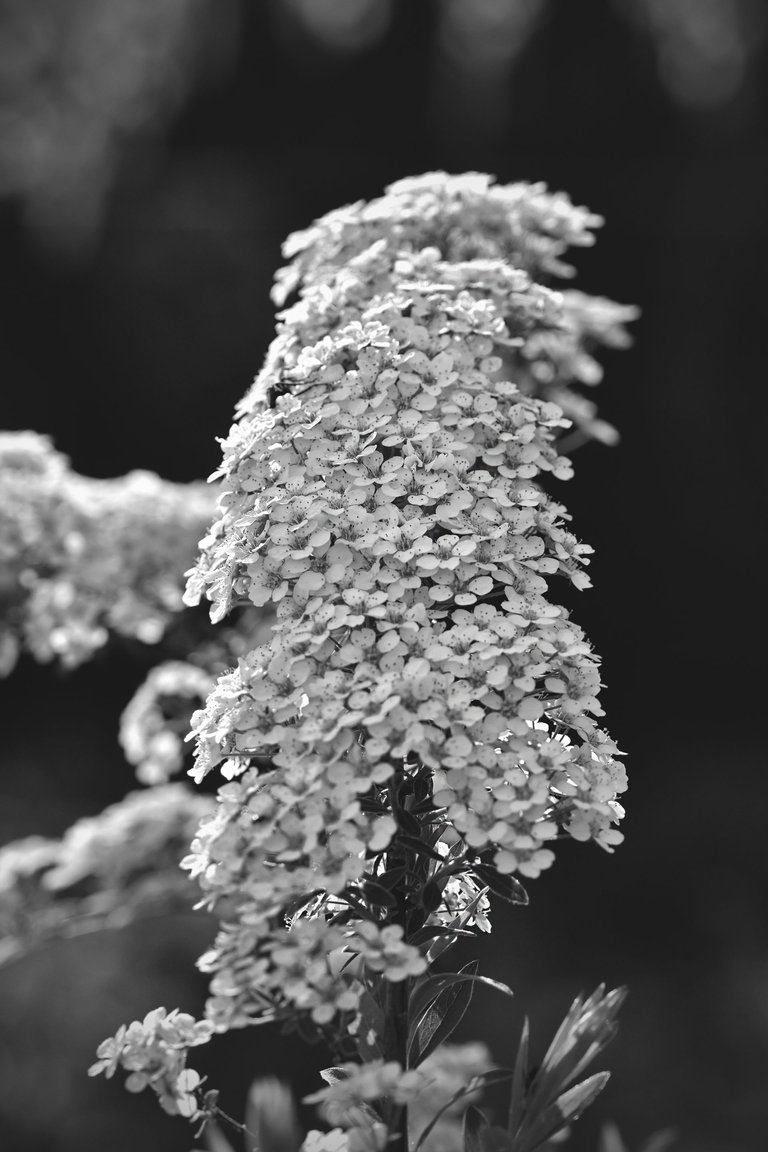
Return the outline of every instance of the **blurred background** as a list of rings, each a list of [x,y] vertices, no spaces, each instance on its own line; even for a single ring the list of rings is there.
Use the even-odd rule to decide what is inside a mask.
[[[540,1053],[574,994],[603,980],[631,988],[619,1036],[602,1060],[614,1078],[573,1134],[573,1152],[593,1150],[601,1121],[614,1119],[632,1151],[656,1128],[677,1127],[679,1152],[758,1152],[768,1146],[768,780],[759,714],[764,702],[762,534],[766,299],[763,284],[768,251],[767,11],[759,0],[130,0],[0,0],[1,427],[48,432],[80,473],[107,478],[141,466],[178,481],[204,477],[216,467],[233,408],[260,364],[275,324],[269,290],[283,236],[335,206],[380,194],[396,178],[435,169],[491,171],[502,181],[542,180],[607,217],[595,249],[577,254],[578,288],[642,306],[632,351],[607,353],[599,408],[623,433],[618,448],[588,445],[576,455],[576,478],[564,493],[579,536],[595,546],[594,589],[579,599],[575,615],[603,656],[607,725],[628,756],[627,841],[612,858],[592,846],[563,843],[553,869],[531,885],[531,907],[498,912],[493,937],[473,951],[517,992],[511,1015],[481,996],[462,1037],[487,1039],[500,1063],[508,1061],[526,1012]],[[8,1152],[186,1152],[196,1144],[184,1122],[164,1117],[153,1100],[84,1076],[99,1040],[158,1004],[199,1011],[206,987],[192,965],[211,932],[203,918],[189,916],[57,945],[0,971],[0,1134]],[[155,657],[112,649],[69,675],[25,661],[0,691],[4,735],[0,783],[0,843],[34,833],[58,835],[79,816],[98,812],[136,784],[115,742],[119,714]],[[266,1028],[221,1039],[199,1062],[237,1116],[251,1076],[275,1072],[310,1092],[324,1056]]]

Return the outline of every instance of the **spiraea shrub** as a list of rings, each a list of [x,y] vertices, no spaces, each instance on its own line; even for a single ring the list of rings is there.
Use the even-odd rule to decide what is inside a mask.
[[[278,330],[260,373],[238,407],[215,480],[217,498],[183,597],[189,607],[208,601],[213,628],[182,660],[160,664],[125,713],[121,738],[142,779],[169,796],[168,839],[178,836],[182,786],[166,782],[184,764],[183,734],[194,744],[193,780],[217,773],[225,780],[206,806],[182,863],[220,927],[199,965],[211,978],[203,1018],[159,1008],[102,1043],[92,1073],[126,1070],[131,1091],[151,1087],[165,1109],[203,1124],[223,1117],[216,1094],[186,1062],[189,1050],[230,1029],[276,1021],[322,1039],[337,1060],[312,1098],[330,1129],[301,1135],[286,1088],[262,1080],[253,1090],[244,1130],[247,1147],[372,1152],[390,1147],[528,1152],[547,1145],[600,1091],[608,1074],[581,1074],[613,1034],[622,990],[577,998],[536,1071],[529,1065],[527,1027],[508,1067],[498,1067],[484,1044],[446,1044],[480,983],[504,997],[511,990],[470,966],[451,968],[452,948],[461,937],[486,934],[501,905],[527,903],[526,883],[554,864],[558,838],[592,841],[610,853],[619,843],[626,775],[614,742],[602,725],[599,659],[557,589],[586,589],[590,548],[574,533],[559,491],[574,472],[569,453],[589,439],[613,444],[618,436],[583,393],[600,381],[599,346],[623,347],[636,309],[555,285],[573,274],[567,251],[591,245],[602,218],[538,184],[497,185],[488,175],[432,173],[393,184],[380,199],[335,210],[287,240],[274,288]],[[508,1080],[511,1104],[506,1119],[488,1118],[476,1105],[484,1085]],[[41,892],[61,885],[60,845],[29,871]],[[5,889],[24,871],[17,854]]]

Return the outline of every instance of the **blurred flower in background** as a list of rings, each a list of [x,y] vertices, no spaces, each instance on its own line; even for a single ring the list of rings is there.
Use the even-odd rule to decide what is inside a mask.
[[[391,0],[276,0],[274,6],[278,15],[287,16],[286,27],[293,23],[292,36],[300,28],[324,47],[335,52],[354,52],[372,48],[382,40],[389,29],[393,5]]]
[[[0,17],[5,29],[0,45],[0,193],[19,196],[32,229],[56,244],[79,245],[97,232],[124,149],[137,140],[149,141],[163,131],[194,83],[227,65],[235,38],[238,0],[117,0],[0,0]]]
[[[415,19],[414,5],[403,0],[274,0],[263,9],[249,0],[29,0],[0,0],[0,16],[5,32],[0,48],[0,194],[19,198],[31,229],[47,243],[66,249],[78,249],[98,235],[110,191],[126,159],[146,159],[150,142],[156,146],[198,84],[224,79],[234,67],[242,21],[269,18],[286,55],[300,54],[315,65],[376,50],[387,38],[397,20]],[[532,38],[557,17],[553,0],[441,0],[426,10],[431,26],[428,68],[428,104],[460,130],[499,139],[506,129],[510,104],[507,84]],[[731,104],[742,95],[754,73],[768,24],[761,0],[613,0],[604,13],[606,20],[621,18],[653,43],[660,81],[682,109],[709,112]]]
[[[660,79],[672,97],[684,107],[699,110],[713,109],[737,99],[745,87],[762,47],[768,26],[765,7],[760,0],[615,0],[618,9],[654,40]]]
[[[505,130],[509,105],[506,87],[513,68],[547,10],[547,0],[474,0],[469,4],[462,0],[440,0],[437,40],[438,48],[434,79],[433,106],[441,108],[441,115],[460,110],[462,118],[472,131],[480,129],[490,135]]]

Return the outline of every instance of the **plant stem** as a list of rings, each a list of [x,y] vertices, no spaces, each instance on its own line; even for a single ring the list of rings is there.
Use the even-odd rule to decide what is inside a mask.
[[[388,1040],[386,1058],[397,1061],[405,1070],[407,1062],[409,979],[398,983],[390,984],[387,999],[388,1003],[387,1022]],[[389,1145],[390,1152],[408,1152],[408,1112],[407,1105],[393,1105],[391,1112],[389,1125],[392,1135]]]

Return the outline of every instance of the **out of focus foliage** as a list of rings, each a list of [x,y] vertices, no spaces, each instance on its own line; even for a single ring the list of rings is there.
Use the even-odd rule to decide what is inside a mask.
[[[22,647],[44,662],[58,657],[66,667],[75,667],[105,644],[110,631],[148,643],[158,642],[174,615],[182,609],[183,574],[196,555],[196,544],[209,522],[213,506],[213,494],[203,483],[175,485],[141,470],[116,480],[93,480],[71,472],[66,457],[55,451],[47,438],[30,432],[0,434],[0,676],[12,671]]]
[[[235,59],[238,29],[251,0],[0,0],[4,34],[0,46],[0,191],[22,199],[32,227],[54,244],[72,246],[90,240],[102,222],[110,189],[125,162],[149,154],[198,85],[221,81]],[[765,8],[759,0],[611,0],[606,16],[628,21],[651,46],[662,83],[677,104],[692,111],[714,110],[735,100],[752,84],[767,25]],[[505,125],[505,83],[538,31],[557,15],[554,0],[438,0],[434,7],[436,49],[428,66],[436,102],[460,100],[463,114],[486,130]],[[323,53],[348,56],[366,52],[385,42],[408,0],[262,0],[276,35],[288,54]]]

